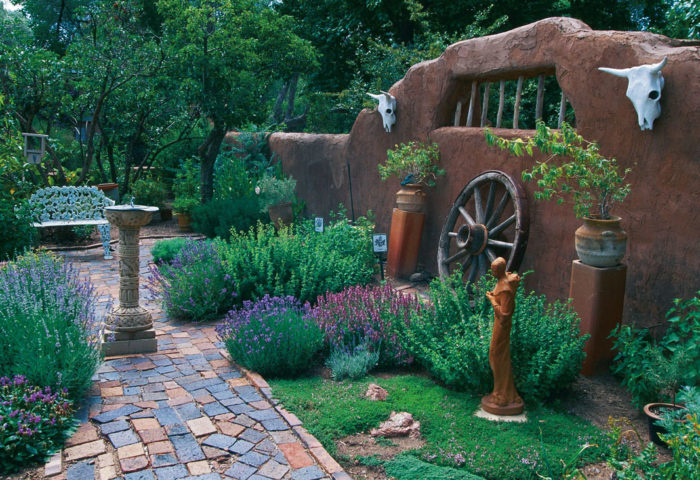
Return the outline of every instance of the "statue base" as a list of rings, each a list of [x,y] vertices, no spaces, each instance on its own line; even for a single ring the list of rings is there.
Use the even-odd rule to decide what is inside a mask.
[[[492,414],[502,416],[512,416],[521,414],[524,410],[524,404],[521,398],[518,397],[516,401],[505,405],[500,405],[492,401],[491,394],[482,398],[481,403],[481,408],[485,411]]]
[[[518,415],[497,415],[487,412],[480,407],[474,415],[474,416],[490,421],[504,422],[511,423],[526,423],[528,420],[525,412]]]
[[[157,341],[154,328],[152,326],[144,330],[133,331],[129,332],[109,330],[109,328],[105,330],[102,336],[102,352],[105,357],[145,353],[155,353],[157,350]]]

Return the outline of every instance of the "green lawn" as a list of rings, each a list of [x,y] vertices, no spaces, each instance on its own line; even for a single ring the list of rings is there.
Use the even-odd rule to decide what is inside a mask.
[[[602,432],[580,418],[541,407],[527,409],[528,422],[523,424],[492,422],[472,416],[477,411],[480,399],[440,387],[428,378],[406,375],[385,379],[371,377],[358,381],[337,382],[315,378],[270,381],[273,393],[288,410],[296,414],[332,455],[335,454],[335,440],[345,436],[369,430],[388,418],[391,411],[409,411],[421,424],[421,431],[428,445],[411,455],[435,465],[455,467],[463,471],[496,480],[537,478],[535,472],[549,476],[548,464],[557,477],[563,461],[567,462],[577,454],[585,443],[602,444],[607,440]],[[363,396],[369,382],[375,382],[389,391],[389,398],[384,403],[366,400]],[[604,448],[589,448],[582,457],[585,462],[601,459]],[[400,473],[409,470],[392,465],[392,474],[401,480],[415,477]],[[406,463],[406,456],[399,456],[396,461]]]

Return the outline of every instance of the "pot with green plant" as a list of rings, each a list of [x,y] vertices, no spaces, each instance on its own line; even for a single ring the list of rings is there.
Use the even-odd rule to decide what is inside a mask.
[[[268,212],[272,223],[276,225],[283,224],[287,225],[291,223],[293,219],[292,203],[294,199],[294,194],[296,186],[296,180],[291,177],[286,177],[278,178],[275,176],[265,174],[259,181],[255,189],[256,194],[259,195],[260,207],[261,212]]]
[[[422,212],[424,209],[426,194],[424,190],[427,187],[433,187],[438,176],[445,174],[445,170],[438,168],[439,156],[439,150],[437,142],[427,145],[421,142],[412,141],[406,144],[396,145],[394,149],[387,151],[387,159],[385,163],[378,165],[380,176],[383,181],[393,176],[399,178],[401,187],[396,195],[397,207],[401,210],[411,212]]]
[[[172,210],[165,206],[165,202],[167,194],[167,189],[161,182],[150,176],[143,176],[131,184],[131,193],[134,198],[134,203],[142,205],[149,205],[158,207],[160,214],[161,220],[169,220],[172,214]]]
[[[581,263],[596,267],[610,267],[619,265],[626,252],[627,236],[621,226],[621,218],[610,214],[613,205],[623,200],[630,193],[630,185],[624,182],[630,169],[621,170],[615,158],[608,158],[600,154],[598,144],[586,140],[565,122],[559,131],[551,129],[540,120],[537,124],[536,134],[524,140],[520,138],[512,140],[496,136],[487,128],[485,133],[487,144],[497,146],[518,156],[525,154],[532,156],[536,150],[548,157],[522,173],[523,180],[536,182],[535,199],[542,200],[556,199],[559,204],[569,201],[573,203],[575,216],[583,219],[583,225],[575,232],[575,247]]]
[[[199,170],[194,160],[190,158],[185,160],[177,172],[173,188],[174,197],[173,207],[177,213],[178,227],[184,231],[191,231],[191,214],[193,209],[200,204],[200,192]]]

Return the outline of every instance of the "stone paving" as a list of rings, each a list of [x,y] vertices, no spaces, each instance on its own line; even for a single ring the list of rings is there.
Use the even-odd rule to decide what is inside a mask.
[[[60,451],[44,466],[45,477],[55,480],[175,480],[239,480],[290,479],[294,480],[351,479],[295,416],[277,405],[269,386],[261,376],[234,366],[218,338],[212,324],[175,323],[165,318],[157,300],[149,300],[144,285],[150,259],[150,248],[156,240],[141,239],[141,304],[153,314],[158,346],[157,353],[107,358],[98,370],[87,404],[79,414],[83,423]],[[104,260],[98,249],[62,253],[91,279],[99,293],[99,311],[104,312],[118,295],[118,259]]]

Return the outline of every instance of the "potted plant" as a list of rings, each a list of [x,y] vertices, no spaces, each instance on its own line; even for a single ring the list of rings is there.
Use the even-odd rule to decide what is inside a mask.
[[[421,142],[412,142],[405,144],[396,145],[394,149],[387,151],[387,159],[385,163],[378,165],[380,176],[383,181],[394,175],[401,180],[401,187],[397,194],[397,207],[402,210],[410,212],[423,212],[426,194],[423,190],[424,187],[433,187],[438,176],[445,174],[445,170],[438,168],[439,156],[439,149],[436,142],[428,146]]]
[[[200,186],[198,170],[194,160],[190,158],[184,161],[177,173],[175,181],[173,185],[174,200],[173,207],[177,213],[178,225],[181,230],[187,231],[191,230],[191,213],[194,208],[200,204],[200,197],[199,190]]]
[[[624,182],[630,168],[622,171],[614,158],[607,158],[599,153],[599,144],[584,139],[570,125],[563,123],[560,131],[552,130],[539,119],[535,135],[524,140],[520,138],[511,140],[496,136],[487,128],[485,132],[487,143],[505,149],[518,156],[525,154],[532,155],[537,150],[549,157],[521,174],[525,181],[536,180],[537,188],[534,194],[535,198],[541,200],[557,199],[560,204],[570,198],[573,202],[575,215],[583,220],[583,225],[575,232],[575,244],[577,253],[582,263],[596,267],[611,267],[619,264],[625,253],[627,236],[620,224],[620,217],[612,216],[610,212],[614,204],[623,200],[630,193],[630,185]]]
[[[172,210],[166,207],[165,202],[167,191],[163,184],[150,176],[145,176],[133,182],[131,186],[131,192],[134,198],[136,204],[155,206],[159,208],[161,220],[169,220],[172,216]]]
[[[296,186],[296,180],[291,177],[278,178],[271,175],[263,175],[255,189],[255,193],[259,195],[261,212],[268,212],[272,223],[277,224],[290,224],[293,219],[292,203]]]

